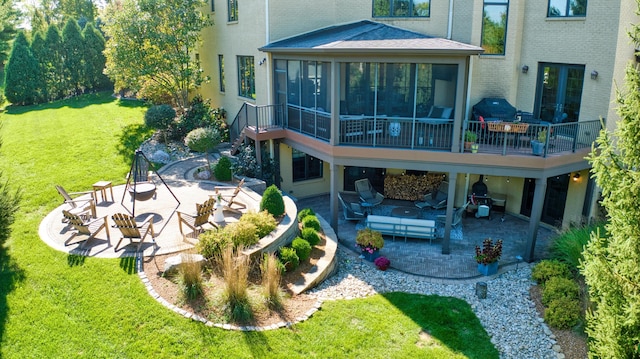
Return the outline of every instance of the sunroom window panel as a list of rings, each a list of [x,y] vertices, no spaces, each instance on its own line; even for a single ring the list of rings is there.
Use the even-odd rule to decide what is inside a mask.
[[[288,69],[287,72],[288,83],[287,88],[288,93],[287,98],[289,104],[300,105],[300,61],[288,61],[287,66]]]

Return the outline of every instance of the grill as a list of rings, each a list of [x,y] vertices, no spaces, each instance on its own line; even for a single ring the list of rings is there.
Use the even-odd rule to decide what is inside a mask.
[[[479,116],[483,117],[485,121],[500,121],[511,122],[515,120],[516,116],[516,108],[512,106],[509,102],[501,98],[485,98],[473,106],[473,112],[474,120],[479,120]]]

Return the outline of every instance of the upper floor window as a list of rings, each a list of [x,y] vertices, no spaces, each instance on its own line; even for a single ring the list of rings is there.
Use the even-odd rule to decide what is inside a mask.
[[[485,0],[483,10],[482,37],[482,46],[485,50],[485,54],[492,54],[503,55],[505,54],[506,32],[507,26],[508,0]]]
[[[254,60],[253,56],[238,56],[238,95],[244,97],[254,99],[256,98],[255,91],[255,73]]]
[[[215,10],[215,0],[211,0],[211,11],[214,12]]]
[[[587,0],[549,0],[548,13],[548,17],[582,17],[586,16]]]
[[[373,0],[373,17],[430,17],[430,0]]]
[[[225,84],[224,65],[224,56],[220,54],[219,56],[218,54],[219,66],[219,79],[220,87],[219,87],[221,92],[225,92]]]
[[[227,0],[228,8],[228,21],[230,22],[234,21],[238,21],[238,0]]]

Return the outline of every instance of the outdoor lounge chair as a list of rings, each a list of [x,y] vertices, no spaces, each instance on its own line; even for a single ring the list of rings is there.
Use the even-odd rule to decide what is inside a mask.
[[[338,197],[343,209],[343,213],[345,220],[360,220],[365,218],[365,214],[362,208],[359,203],[355,202],[346,202],[341,193],[338,193]]]
[[[425,194],[422,201],[415,201],[415,206],[422,209],[426,207],[430,207],[434,209],[441,209],[446,207],[448,198],[448,182],[442,181],[440,184],[438,189],[430,193]]]
[[[234,190],[233,194],[231,196],[227,196],[221,195],[218,191],[220,187],[216,187],[216,192],[215,197],[219,196],[222,200],[224,207],[224,211],[229,211],[235,213],[241,213],[241,209],[246,209],[246,204],[236,201],[237,196],[241,190],[241,188],[244,184],[244,177],[238,184]]]
[[[381,193],[377,192],[372,186],[368,178],[355,181],[355,186],[356,190],[362,201],[367,203],[371,207],[378,205],[383,201],[384,197]]]
[[[138,239],[138,246],[136,251],[139,251],[146,237],[150,234],[151,240],[154,245],[156,245],[155,240],[155,235],[153,227],[153,215],[149,215],[144,221],[140,223],[136,222],[135,218],[127,214],[117,213],[111,217],[115,224],[112,226],[119,229],[122,235],[115,247],[113,251],[118,252],[118,247],[124,238],[129,238],[130,244],[135,242],[133,241]]]
[[[55,187],[59,193],[64,199],[64,203],[68,204],[70,208],[66,210],[71,214],[79,215],[83,215],[89,210],[92,218],[96,218],[96,211],[95,200],[93,197],[93,191],[77,192],[72,192],[68,193],[62,186],[56,185]],[[86,195],[91,194],[90,198],[72,198],[72,196]],[[64,223],[67,219],[63,217],[63,221]]]
[[[196,236],[204,231],[204,225],[209,224],[217,229],[219,227],[208,219],[214,214],[216,201],[215,198],[211,198],[201,204],[196,203],[196,214],[189,214],[181,211],[177,211],[179,228],[180,232],[183,235],[183,239],[187,237],[183,229],[183,224],[192,230],[192,235]]]
[[[454,210],[453,214],[452,223],[452,227],[454,227],[460,224],[462,220],[462,217],[467,208],[469,204],[469,202],[468,202],[464,205]],[[437,215],[436,220],[438,223],[444,225],[446,221],[446,215]]]
[[[85,220],[82,216],[75,214],[63,209],[63,215],[71,226],[76,230],[71,237],[64,242],[65,246],[72,244],[72,240],[76,238],[79,235],[87,236],[77,241],[74,241],[73,244],[83,241],[85,242],[79,247],[81,248],[98,234],[104,228],[107,235],[107,240],[111,241],[107,222],[107,216],[91,220]]]

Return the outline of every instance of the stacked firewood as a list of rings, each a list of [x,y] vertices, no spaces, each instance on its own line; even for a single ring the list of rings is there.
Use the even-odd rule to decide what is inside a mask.
[[[386,198],[404,200],[412,200],[410,201],[422,200],[424,195],[438,188],[443,179],[442,174],[434,173],[429,173],[429,174],[417,176],[415,175],[386,175],[384,182],[384,193]]]

